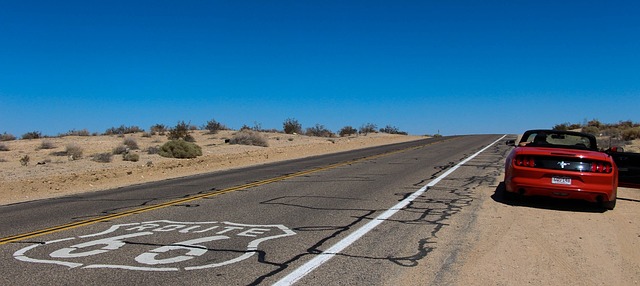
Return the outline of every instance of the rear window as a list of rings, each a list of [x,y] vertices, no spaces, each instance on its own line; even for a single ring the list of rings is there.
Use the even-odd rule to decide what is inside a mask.
[[[551,131],[534,131],[532,132],[528,132],[523,135],[520,145],[544,147],[570,148],[595,150],[597,149],[595,139],[585,134],[575,133],[566,134],[568,133],[558,133]]]

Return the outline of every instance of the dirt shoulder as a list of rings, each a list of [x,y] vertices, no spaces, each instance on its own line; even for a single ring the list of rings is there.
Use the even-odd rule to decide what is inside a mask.
[[[615,210],[605,212],[584,202],[544,199],[528,199],[521,201],[505,201],[502,197],[502,183],[497,187],[478,188],[477,198],[481,206],[472,214],[475,218],[466,232],[454,234],[458,243],[455,247],[459,249],[450,262],[450,271],[439,281],[447,285],[640,285],[640,277],[640,189],[618,188],[618,201]],[[503,181],[500,176],[496,182]]]
[[[0,152],[0,205],[101,190],[142,183],[273,162],[401,142],[416,140],[425,138],[421,136],[410,136],[376,133],[365,136],[356,136],[336,138],[326,138],[274,133],[261,133],[267,139],[270,146],[264,147],[228,144],[224,142],[233,136],[234,131],[222,131],[217,134],[209,134],[204,131],[193,131],[193,135],[198,145],[202,147],[203,155],[194,159],[179,159],[165,158],[148,152],[149,148],[157,147],[168,141],[167,136],[157,135],[146,137],[139,133],[122,136],[70,136],[64,137],[2,142],[10,150]],[[96,154],[107,153],[122,145],[126,138],[136,141],[139,149],[128,151],[139,156],[138,162],[124,161],[121,155],[114,155],[112,161],[107,163],[96,162],[91,158]],[[74,144],[83,150],[82,158],[69,158],[65,151],[70,144]],[[25,156],[29,156],[29,162],[25,167],[20,162]]]

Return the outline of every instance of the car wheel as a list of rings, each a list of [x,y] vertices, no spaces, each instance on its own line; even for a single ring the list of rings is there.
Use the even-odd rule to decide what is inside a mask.
[[[601,206],[606,209],[609,210],[613,210],[615,207],[617,199],[614,198],[612,201],[606,201],[601,203]]]

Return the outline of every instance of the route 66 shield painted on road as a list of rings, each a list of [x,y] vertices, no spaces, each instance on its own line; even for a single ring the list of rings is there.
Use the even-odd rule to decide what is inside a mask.
[[[20,249],[14,253],[14,257],[20,261],[60,265],[72,268],[110,268],[145,271],[172,271],[205,269],[229,265],[247,259],[257,252],[259,244],[265,241],[295,235],[293,231],[282,225],[252,225],[227,222],[178,222],[166,220],[113,225],[103,232],[49,241]],[[243,249],[238,249],[239,239],[242,243]]]

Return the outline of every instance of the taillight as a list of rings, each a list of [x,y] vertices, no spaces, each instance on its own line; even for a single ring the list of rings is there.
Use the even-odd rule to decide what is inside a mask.
[[[514,158],[514,163],[516,166],[529,167],[535,167],[535,162],[534,157],[528,156],[516,156],[515,160]]]
[[[598,173],[611,173],[612,171],[612,165],[606,162],[595,162],[591,163],[591,172]]]

